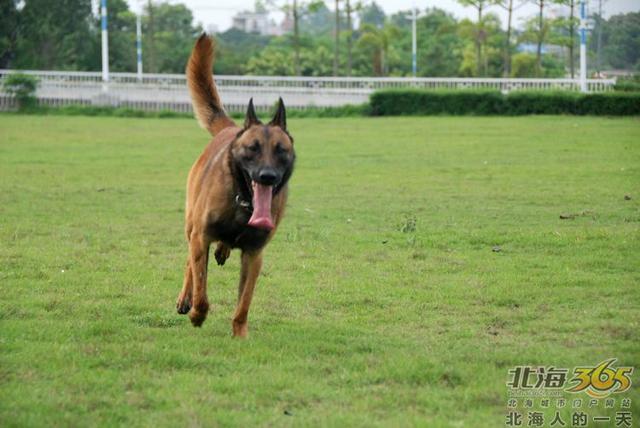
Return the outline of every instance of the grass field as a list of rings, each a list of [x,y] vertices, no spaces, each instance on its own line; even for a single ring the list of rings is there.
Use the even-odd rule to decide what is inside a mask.
[[[265,265],[251,309],[249,340],[232,340],[230,322],[235,301],[239,258],[236,252],[223,268],[211,266],[209,288],[212,311],[200,330],[174,310],[187,252],[183,231],[184,190],[187,171],[209,138],[191,119],[136,119],[0,115],[0,426],[454,426],[481,427],[503,426],[507,409],[507,370],[525,364],[574,368],[618,357],[618,365],[640,365],[640,120],[575,117],[291,119],[290,128],[297,141],[298,165],[292,181],[287,217],[265,254]],[[640,419],[639,377],[629,392],[635,424]]]

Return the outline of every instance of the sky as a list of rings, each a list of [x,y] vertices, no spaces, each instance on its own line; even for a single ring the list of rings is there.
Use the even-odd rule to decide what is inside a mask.
[[[196,22],[200,23],[206,31],[212,29],[219,31],[225,31],[231,27],[232,17],[239,11],[253,9],[254,0],[168,0],[172,4],[181,3],[185,4],[192,10]],[[400,10],[409,10],[414,3],[418,9],[423,10],[428,7],[436,7],[446,10],[458,18],[468,18],[475,19],[474,9],[470,7],[464,8],[454,0],[375,0],[382,7],[388,16]],[[640,0],[602,0],[603,14],[606,18],[615,14],[633,11],[640,11]],[[526,3],[514,12],[514,24],[518,24],[523,19],[535,14],[537,7],[530,3]],[[127,0],[132,10],[138,11],[147,0]],[[489,12],[497,13],[505,24],[507,13],[499,7],[495,6],[488,9]],[[594,13],[597,9],[599,0],[589,0],[590,8]],[[282,19],[283,14],[273,14],[277,22]],[[330,0],[326,2],[331,9],[335,3],[334,0]],[[285,4],[287,0],[276,0],[276,4]]]

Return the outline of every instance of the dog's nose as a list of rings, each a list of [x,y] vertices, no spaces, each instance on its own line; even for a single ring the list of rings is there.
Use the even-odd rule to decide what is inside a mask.
[[[259,176],[260,183],[266,185],[271,185],[275,184],[277,179],[277,175],[276,171],[271,168],[265,168],[260,171]]]

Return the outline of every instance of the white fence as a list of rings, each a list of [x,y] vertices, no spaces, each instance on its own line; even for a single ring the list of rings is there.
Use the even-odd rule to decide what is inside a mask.
[[[505,92],[524,89],[533,90],[579,90],[579,79],[453,78],[404,78],[316,77],[232,76],[216,76],[216,81],[227,111],[244,111],[248,101],[252,96],[257,109],[264,110],[271,108],[279,96],[283,97],[288,108],[303,109],[310,107],[326,107],[365,103],[373,92],[380,89],[397,88],[458,89],[493,89]],[[159,110],[166,109],[182,112],[191,112],[191,106],[184,75],[170,74],[145,74],[140,81],[135,73],[110,73],[110,83],[103,85],[101,72],[34,71],[0,70],[0,99],[0,109],[4,109],[13,104],[2,91],[2,80],[9,74],[18,72],[35,76],[39,83],[36,95],[41,104],[50,105],[82,104],[89,105],[108,105],[129,107],[147,110]],[[591,79],[587,81],[589,92],[611,91],[616,79]]]

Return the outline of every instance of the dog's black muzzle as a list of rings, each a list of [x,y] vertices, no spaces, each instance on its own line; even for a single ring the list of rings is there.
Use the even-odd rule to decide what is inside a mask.
[[[282,175],[279,171],[272,167],[262,167],[253,174],[252,175],[252,180],[260,184],[268,186],[276,186],[282,179]]]

